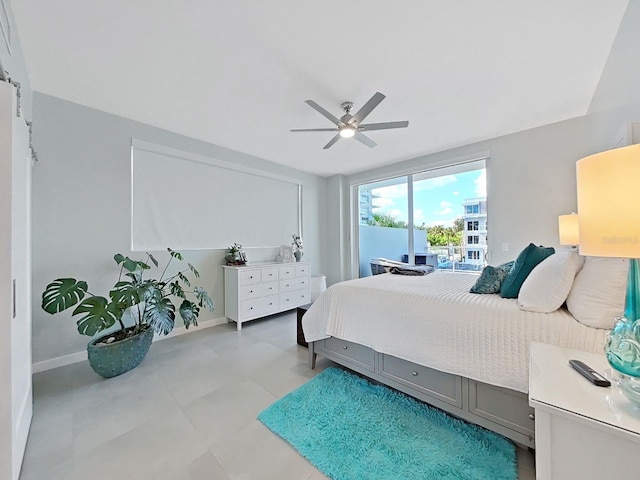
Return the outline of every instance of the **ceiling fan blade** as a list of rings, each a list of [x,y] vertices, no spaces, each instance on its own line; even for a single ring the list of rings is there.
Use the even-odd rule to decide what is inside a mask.
[[[327,149],[331,147],[333,145],[341,138],[339,133],[331,139],[323,148],[323,149]]]
[[[362,131],[381,130],[386,129],[403,128],[408,127],[409,121],[398,121],[396,122],[392,122],[376,123],[360,125],[358,127],[359,130]]]
[[[332,122],[337,125],[340,126],[341,124],[340,120],[322,107],[312,100],[306,100],[305,103],[306,103],[321,114],[327,118]]]
[[[327,132],[329,131],[334,132],[338,129],[334,128],[315,128],[313,129],[292,129],[289,131],[294,132]]]
[[[351,124],[355,121],[358,125],[364,118],[370,114],[372,110],[378,106],[378,104],[386,97],[382,93],[376,92],[358,111],[351,119]]]
[[[371,148],[374,148],[377,144],[368,137],[363,134],[359,132],[356,132],[354,136],[355,139],[366,145]]]

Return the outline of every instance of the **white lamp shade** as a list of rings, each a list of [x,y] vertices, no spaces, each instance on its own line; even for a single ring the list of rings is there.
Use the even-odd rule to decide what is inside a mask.
[[[584,158],[577,162],[577,180],[579,244],[581,254],[593,256],[632,258],[640,258],[640,159],[640,144],[607,151]]]
[[[579,230],[578,215],[574,213],[570,214],[562,215],[558,216],[559,236],[560,245],[578,245],[579,241]]]

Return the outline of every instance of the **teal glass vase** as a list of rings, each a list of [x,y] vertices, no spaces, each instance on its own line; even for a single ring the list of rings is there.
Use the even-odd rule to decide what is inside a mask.
[[[609,336],[605,349],[606,358],[611,366],[622,374],[634,377],[640,377],[640,267],[638,259],[630,259],[628,279],[625,302],[625,308],[623,317],[619,318]]]
[[[630,259],[627,289],[626,291],[624,315],[619,318],[609,335],[605,350],[606,359],[613,368],[611,377],[616,383],[621,393],[640,409],[640,291],[640,268],[637,259]]]

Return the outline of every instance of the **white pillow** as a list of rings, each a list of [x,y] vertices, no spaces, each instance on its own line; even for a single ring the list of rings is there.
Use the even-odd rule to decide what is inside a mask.
[[[567,308],[577,321],[594,328],[611,329],[615,322],[615,318],[623,315],[628,272],[628,260],[616,258],[587,257],[583,267],[576,277],[572,288],[567,299]]]
[[[581,269],[584,263],[584,258],[577,253],[568,249],[564,249],[556,252],[545,259],[534,268],[525,280],[518,295],[518,306],[523,310],[546,313],[550,313],[560,308],[567,298],[572,287],[576,275]]]

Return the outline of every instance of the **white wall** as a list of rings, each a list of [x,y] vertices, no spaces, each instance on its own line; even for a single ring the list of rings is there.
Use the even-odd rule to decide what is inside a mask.
[[[312,274],[324,273],[326,218],[326,180],[254,157],[202,142],[42,94],[36,93],[34,97],[34,143],[41,159],[33,173],[33,346],[34,362],[39,362],[83,351],[89,339],[77,333],[74,319],[67,313],[51,316],[40,309],[41,294],[46,284],[55,278],[69,276],[88,280],[91,291],[106,294],[115,281],[117,273],[112,257],[116,253],[136,255],[130,252],[130,137],[298,179],[303,184],[303,228],[305,259],[312,262]],[[200,320],[224,317],[224,304],[222,266],[225,249],[183,252],[202,274],[198,284],[206,288],[213,297],[216,309],[213,314],[202,310]],[[227,204],[196,206],[202,209],[202,221],[216,222],[216,210],[234,208]],[[250,261],[275,259],[276,249],[250,249],[246,250]],[[260,201],[247,192],[246,202]],[[291,238],[283,238],[282,243],[290,244]]]
[[[639,39],[640,13],[640,2],[633,0],[628,3],[625,15],[622,20],[609,56],[600,79],[589,109],[589,113],[596,113],[624,107],[635,104],[640,103],[640,90],[638,82],[640,78],[640,43]]]

